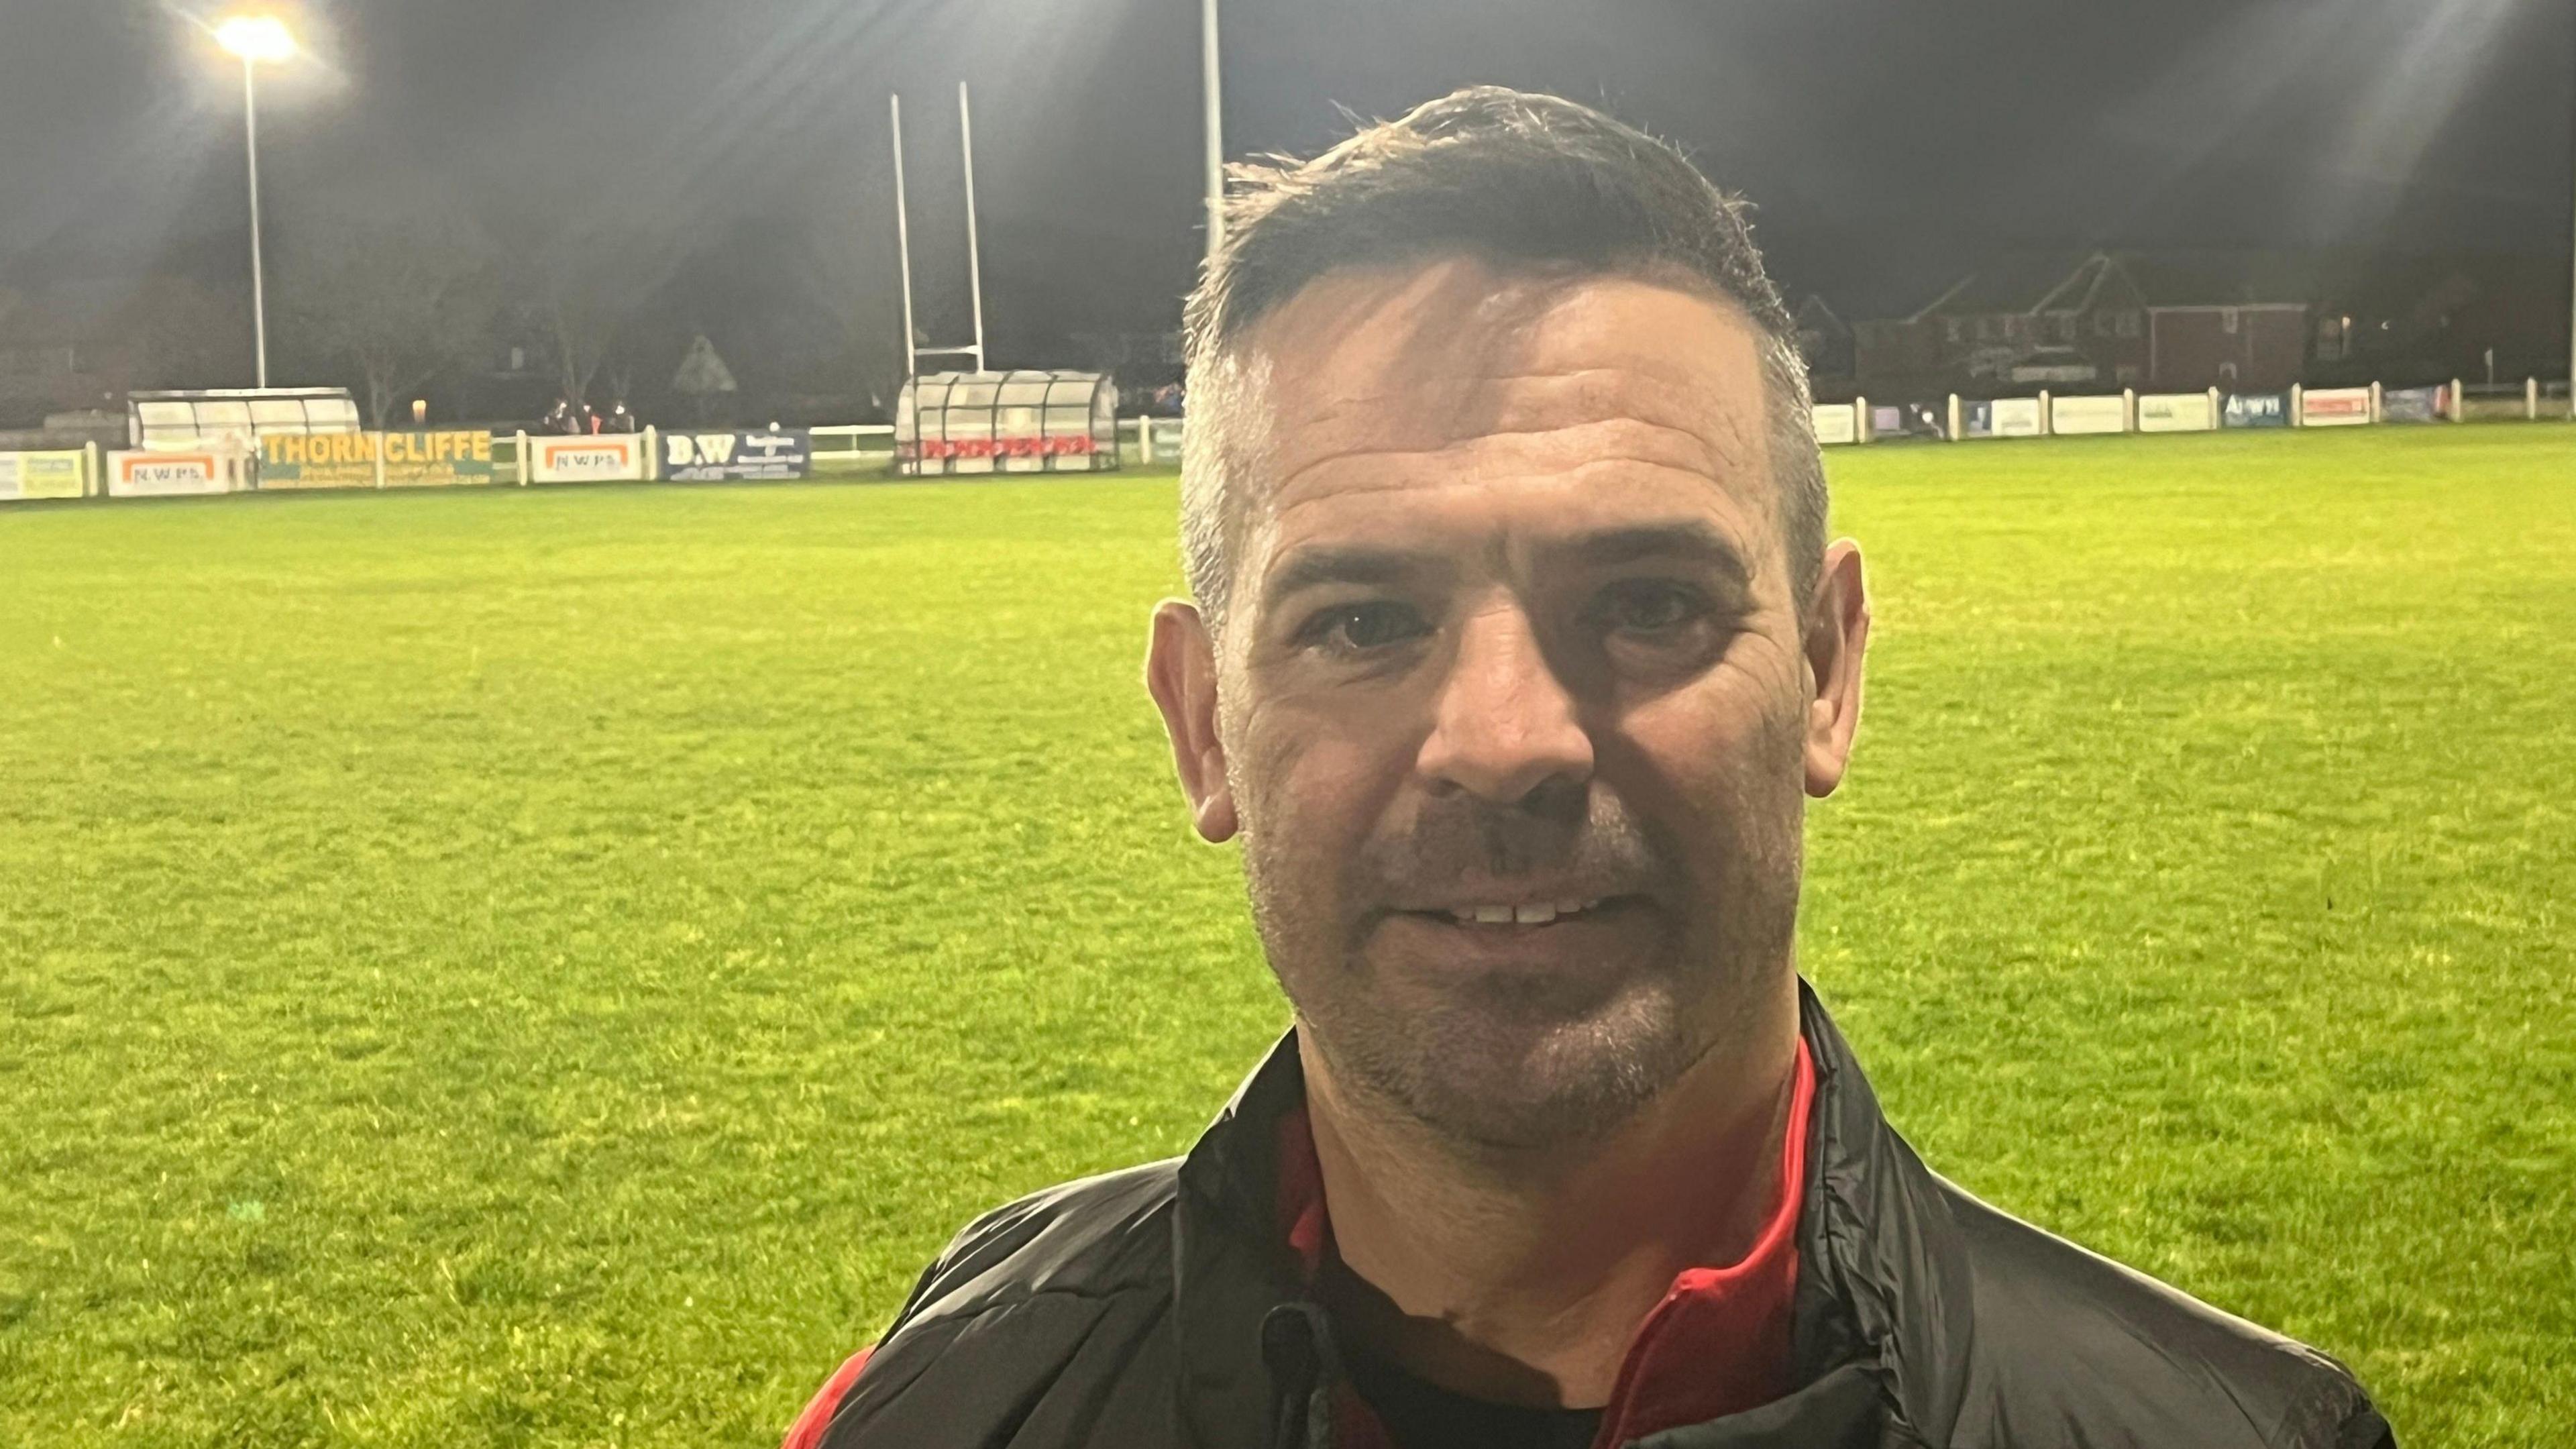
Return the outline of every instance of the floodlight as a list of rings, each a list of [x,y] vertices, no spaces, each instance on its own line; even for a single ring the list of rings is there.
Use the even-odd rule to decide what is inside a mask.
[[[297,42],[285,22],[273,14],[243,13],[224,18],[212,30],[219,47],[242,62],[255,331],[258,383],[263,390],[269,383],[264,267],[262,254],[259,201],[256,74],[259,63],[284,63],[298,54]]]
[[[225,51],[247,62],[282,62],[295,57],[298,49],[294,36],[282,20],[270,15],[239,15],[224,20],[215,29],[215,38]]]

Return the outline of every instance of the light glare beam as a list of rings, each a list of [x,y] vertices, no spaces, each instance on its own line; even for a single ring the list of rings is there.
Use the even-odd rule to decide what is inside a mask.
[[[219,22],[213,31],[217,42],[225,51],[245,61],[255,63],[281,63],[296,57],[298,46],[289,28],[274,15],[234,15]]]

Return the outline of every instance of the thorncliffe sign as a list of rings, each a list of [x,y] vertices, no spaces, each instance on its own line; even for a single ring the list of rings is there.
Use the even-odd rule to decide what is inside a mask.
[[[483,431],[406,432],[265,436],[261,441],[259,486],[265,490],[375,486],[379,479],[390,486],[448,486],[495,482],[491,434]]]

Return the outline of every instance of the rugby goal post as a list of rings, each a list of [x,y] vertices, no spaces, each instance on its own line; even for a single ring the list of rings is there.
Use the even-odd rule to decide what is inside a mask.
[[[980,279],[980,252],[977,228],[971,130],[971,111],[967,83],[959,81],[958,92],[973,341],[958,346],[920,346],[915,323],[900,95],[889,94],[899,266],[901,274],[902,318],[906,379],[917,375],[920,355],[971,357],[975,374],[986,371],[985,339]]]

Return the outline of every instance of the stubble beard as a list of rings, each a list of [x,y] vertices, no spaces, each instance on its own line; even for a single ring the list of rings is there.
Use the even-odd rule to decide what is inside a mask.
[[[1396,979],[1368,953],[1374,918],[1344,924],[1318,895],[1344,901],[1369,898],[1365,863],[1325,863],[1262,830],[1246,829],[1245,866],[1254,919],[1269,960],[1298,1017],[1303,1048],[1322,1057],[1337,1085],[1378,1109],[1401,1114],[1466,1152],[1482,1155],[1561,1151],[1604,1140],[1682,1078],[1720,1041],[1727,1001],[1751,991],[1749,963],[1762,952],[1756,942],[1712,939],[1658,907],[1662,937],[1645,961],[1611,981],[1566,982],[1524,975],[1466,975],[1429,981]],[[1778,915],[1766,902],[1744,901],[1752,917]]]

